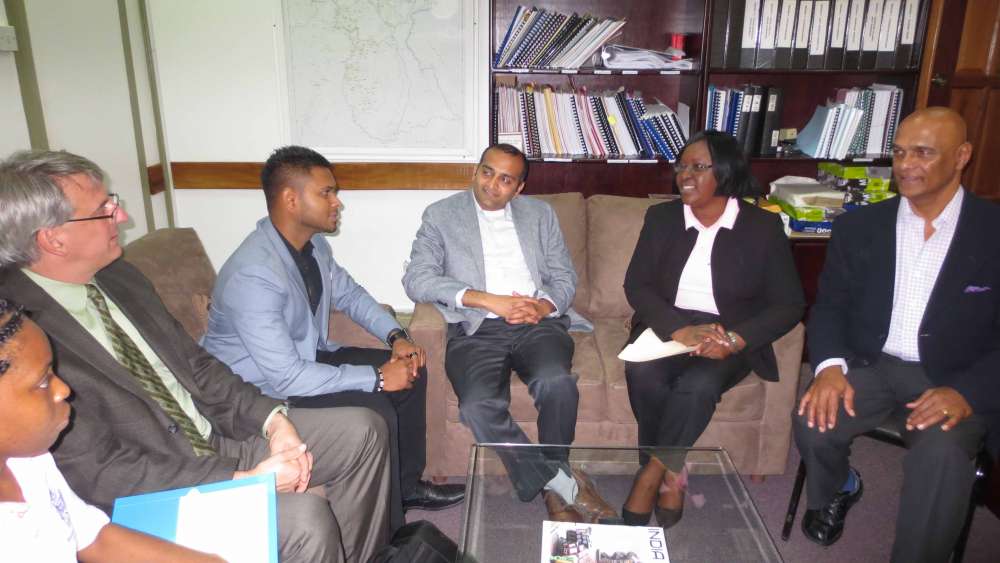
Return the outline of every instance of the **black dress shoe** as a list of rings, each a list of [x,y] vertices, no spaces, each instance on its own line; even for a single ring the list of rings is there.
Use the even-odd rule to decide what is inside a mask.
[[[403,508],[404,512],[411,509],[433,511],[445,509],[460,504],[464,499],[466,486],[458,484],[434,484],[424,481],[418,481],[413,491],[403,499]]]
[[[812,541],[823,546],[829,546],[838,541],[842,534],[847,513],[852,506],[861,498],[863,491],[863,483],[859,474],[855,470],[858,480],[858,485],[856,490],[852,492],[839,491],[828,505],[820,509],[805,511],[802,522],[802,529],[806,537]]]

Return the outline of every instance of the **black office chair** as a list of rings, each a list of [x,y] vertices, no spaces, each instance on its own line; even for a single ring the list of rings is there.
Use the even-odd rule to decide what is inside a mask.
[[[963,558],[976,506],[982,504],[984,491],[989,469],[989,459],[985,450],[982,446],[976,457],[975,470],[976,476],[971,495],[969,506],[963,527],[952,553],[952,563],[961,563]],[[800,461],[781,536],[782,540],[787,541],[790,535],[795,520],[799,502],[806,477],[806,467],[804,462]],[[905,444],[902,438],[902,433],[905,429],[903,420],[894,417],[881,426],[862,435],[882,442],[905,448]]]

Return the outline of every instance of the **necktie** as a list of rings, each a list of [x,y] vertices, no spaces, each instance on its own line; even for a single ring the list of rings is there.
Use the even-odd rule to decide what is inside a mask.
[[[94,284],[86,285],[88,298],[98,311],[109,336],[117,359],[136,379],[147,393],[155,400],[168,416],[175,421],[191,444],[196,455],[200,456],[216,454],[215,450],[198,431],[194,424],[180,406],[177,401],[134,342],[114,320],[111,316],[104,296]]]

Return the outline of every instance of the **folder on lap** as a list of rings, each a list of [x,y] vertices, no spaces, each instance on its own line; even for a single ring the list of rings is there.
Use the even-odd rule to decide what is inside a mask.
[[[217,554],[228,561],[278,563],[275,479],[273,474],[259,476],[118,498],[114,502],[112,522],[119,525],[158,537],[196,550]]]

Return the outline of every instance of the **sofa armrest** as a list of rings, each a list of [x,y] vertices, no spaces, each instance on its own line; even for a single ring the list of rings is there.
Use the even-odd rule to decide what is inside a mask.
[[[328,339],[349,347],[354,347],[388,349],[388,347],[384,342],[370,333],[352,320],[349,316],[342,312],[331,309],[328,333]],[[394,318],[396,315],[394,309],[388,305],[382,305]]]
[[[425,350],[427,357],[427,386],[426,409],[427,440],[426,473],[430,476],[445,475],[444,469],[446,441],[447,402],[450,385],[445,370],[445,355],[447,342],[447,324],[438,310],[431,304],[417,303],[408,331],[414,342]]]
[[[803,349],[805,340],[805,329],[803,323],[799,323],[787,333],[772,344],[776,358],[779,377],[778,382],[765,382],[764,410],[761,422],[761,434],[759,458],[762,466],[759,474],[784,474],[791,437],[791,420],[795,406],[797,391],[801,370]]]

